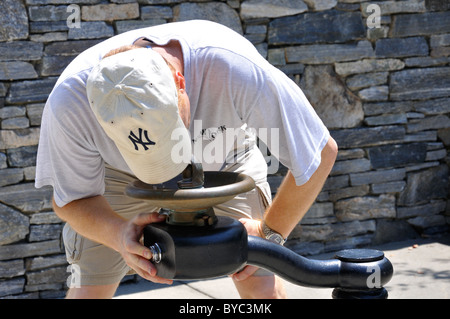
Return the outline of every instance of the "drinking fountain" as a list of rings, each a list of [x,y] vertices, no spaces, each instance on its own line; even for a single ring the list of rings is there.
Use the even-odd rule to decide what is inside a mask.
[[[252,190],[255,186],[253,178],[241,173],[214,171],[203,171],[201,164],[193,161],[180,175],[169,181],[158,185],[146,184],[138,180],[131,182],[126,188],[125,192],[127,196],[144,200],[156,207],[161,207],[160,213],[167,216],[165,222],[146,225],[144,232],[144,243],[152,252],[152,262],[155,266],[159,277],[175,280],[203,280],[233,274],[247,265],[254,265],[273,272],[285,280],[297,285],[316,288],[333,288],[332,297],[336,299],[384,299],[388,297],[388,292],[384,287],[393,276],[393,267],[382,251],[370,249],[350,249],[337,252],[332,260],[315,260],[304,257],[287,248],[258,237],[248,235],[242,223],[229,217],[215,215],[213,207],[232,199],[237,195]]]

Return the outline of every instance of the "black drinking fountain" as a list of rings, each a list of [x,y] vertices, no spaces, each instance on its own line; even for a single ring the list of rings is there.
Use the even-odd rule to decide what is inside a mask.
[[[332,297],[336,299],[385,299],[389,295],[383,286],[392,278],[393,272],[392,264],[381,251],[369,249],[351,249],[339,251],[331,260],[312,260],[299,255],[289,249],[258,237],[248,236],[245,227],[238,221],[228,217],[216,216],[212,207],[232,199],[237,195],[252,190],[255,186],[253,179],[241,173],[208,171],[203,172],[201,164],[192,162],[181,175],[163,184],[151,185],[137,180],[129,184],[126,189],[126,195],[147,201],[156,207],[162,207],[160,213],[167,215],[165,222],[147,225],[144,231],[144,245],[150,248],[153,254],[152,261],[156,268],[158,277],[176,280],[198,280],[214,278],[235,273],[247,265],[253,265],[269,270],[287,281],[297,285],[316,288],[333,288]]]

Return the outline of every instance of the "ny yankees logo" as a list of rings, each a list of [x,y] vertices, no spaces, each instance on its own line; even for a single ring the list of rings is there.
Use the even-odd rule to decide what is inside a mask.
[[[131,141],[133,144],[135,148],[135,150],[139,150],[138,145],[138,144],[142,145],[145,151],[149,149],[147,146],[148,145],[155,145],[156,143],[150,140],[148,136],[148,131],[141,128],[139,128],[139,132],[137,137],[134,133],[135,132],[130,131],[130,135],[128,137]],[[142,133],[144,133],[144,136],[146,140],[146,142],[143,141],[142,137]]]

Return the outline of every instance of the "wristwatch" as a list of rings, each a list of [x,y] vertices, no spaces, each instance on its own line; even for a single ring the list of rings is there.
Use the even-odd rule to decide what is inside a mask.
[[[266,239],[277,244],[282,245],[286,242],[286,240],[282,235],[268,227],[265,223],[264,221],[262,224],[262,230],[264,235]]]

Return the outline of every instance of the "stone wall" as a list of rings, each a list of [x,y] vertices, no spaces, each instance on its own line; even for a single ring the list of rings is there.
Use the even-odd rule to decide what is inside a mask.
[[[33,184],[41,113],[46,99],[60,73],[77,54],[100,41],[127,30],[169,22],[200,18],[214,20],[230,27],[247,37],[270,62],[280,68],[301,86],[339,144],[340,149],[337,162],[316,202],[292,234],[287,245],[300,253],[309,254],[444,233],[448,232],[450,211],[447,207],[450,134],[450,65],[450,6],[448,1],[428,0],[385,1],[373,2],[350,0],[231,0],[227,1],[139,0],[2,0],[0,14],[0,298],[50,298],[63,296],[68,274],[61,238],[62,223],[51,210],[51,189],[35,190]],[[275,193],[285,171],[281,169],[277,174],[270,176],[270,182]]]

